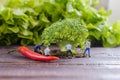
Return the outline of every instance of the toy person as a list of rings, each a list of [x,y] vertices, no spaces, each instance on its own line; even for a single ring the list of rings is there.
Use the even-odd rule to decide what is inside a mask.
[[[75,57],[77,58],[82,57],[82,51],[80,47],[81,46],[79,46],[75,48],[76,52],[76,56]]]
[[[43,51],[41,50],[41,46],[44,44],[42,43],[40,44],[38,44],[34,46],[34,52],[41,53],[42,55]]]
[[[83,57],[85,57],[85,54],[88,50],[88,56],[91,57],[90,54],[90,48],[91,44],[89,40],[88,39],[85,43],[85,47],[86,47],[83,54]]]
[[[67,44],[66,47],[66,49],[67,51],[65,56],[68,57],[69,53],[73,58],[72,49],[72,45],[71,44]]]
[[[44,55],[49,56],[50,54],[50,48],[47,46],[44,50]]]
[[[76,53],[78,54],[82,53],[82,50],[81,50],[79,45],[76,49]]]

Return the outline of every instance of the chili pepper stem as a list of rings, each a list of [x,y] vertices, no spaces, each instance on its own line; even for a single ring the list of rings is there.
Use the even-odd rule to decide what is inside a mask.
[[[17,52],[19,50],[15,49],[13,50],[11,50],[7,52],[9,54],[13,52]]]

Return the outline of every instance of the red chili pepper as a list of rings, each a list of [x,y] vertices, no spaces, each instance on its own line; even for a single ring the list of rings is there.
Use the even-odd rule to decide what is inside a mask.
[[[44,61],[48,61],[59,60],[59,58],[55,56],[45,56],[41,54],[35,52],[31,50],[24,46],[20,46],[18,49],[18,51],[28,58],[32,59],[33,60]]]

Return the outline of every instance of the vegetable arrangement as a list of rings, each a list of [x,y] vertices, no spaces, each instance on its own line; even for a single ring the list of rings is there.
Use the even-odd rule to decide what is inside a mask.
[[[59,58],[54,56],[45,56],[41,54],[34,52],[26,47],[24,46],[20,46],[18,49],[19,52],[28,58],[33,60],[44,61],[50,61],[59,60]]]
[[[93,7],[99,3],[99,0],[89,0],[8,0],[8,1],[5,5],[0,7],[0,45],[10,45],[19,44],[23,45],[36,44],[42,42],[43,38],[47,45],[53,43],[52,39],[51,39],[47,41],[45,37],[40,36],[45,34],[45,30],[49,29],[49,25],[51,29],[51,25],[52,26],[59,28],[58,30],[59,30],[61,26],[54,26],[54,24],[60,23],[65,21],[62,19],[71,18],[75,19],[80,22],[81,25],[86,27],[88,31],[85,35],[88,34],[88,36],[92,43],[92,46],[96,46],[113,47],[120,45],[120,31],[119,27],[120,25],[120,21],[116,21],[113,25],[111,25],[108,18],[111,13],[111,11],[107,11],[103,8],[101,8],[98,10],[97,10]],[[80,41],[82,42],[77,44],[83,44],[81,43],[85,42],[83,41],[87,36],[82,36],[81,34],[81,37],[83,37],[83,40]],[[57,41],[58,39],[52,37],[57,44],[60,41]],[[57,29],[52,27],[53,29],[53,31],[57,31]],[[79,30],[82,27],[78,28],[76,28],[75,26],[72,28],[75,28]],[[60,39],[64,39],[57,36],[56,37]],[[64,35],[67,39],[67,34],[65,34]],[[63,26],[65,26],[69,24],[67,24],[63,24]],[[53,36],[53,34],[55,32],[50,32]],[[58,34],[58,33],[54,34],[54,35],[58,35]],[[81,31],[79,32],[83,32],[85,31]],[[60,32],[59,35],[62,35],[61,34]],[[65,28],[70,27],[68,26]],[[58,22],[57,23],[53,23],[56,22]],[[69,40],[72,41],[72,39]],[[61,21],[59,22],[56,21]],[[72,29],[67,29],[70,30]],[[74,35],[76,34],[75,32]],[[76,46],[76,41],[75,44]]]

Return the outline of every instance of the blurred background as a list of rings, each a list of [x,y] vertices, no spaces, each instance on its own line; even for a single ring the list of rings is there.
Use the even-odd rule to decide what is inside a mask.
[[[112,15],[110,17],[110,21],[113,22],[116,20],[120,20],[120,12],[119,7],[120,9],[120,3],[119,5],[120,1],[120,0],[109,0],[108,9],[111,9],[112,11]],[[102,0],[102,1],[103,1],[104,0]]]
[[[112,23],[117,20],[120,20],[120,15],[119,17],[120,12],[119,7],[120,9],[120,4],[119,6],[120,0],[99,0],[99,4],[95,7],[98,9],[101,7],[103,7],[107,10],[112,10],[112,16],[111,14],[110,19],[111,23]],[[0,0],[0,5],[2,5],[7,1],[9,0]]]
[[[13,44],[20,43],[23,45],[28,44],[36,44],[40,42],[42,40],[41,37],[40,37],[45,28],[47,27],[54,22],[55,22],[60,19],[68,18],[69,17],[73,18],[77,16],[78,16],[81,18],[80,22],[85,25],[86,25],[88,30],[89,30],[89,37],[92,42],[93,40],[93,45],[109,47],[114,47],[120,45],[120,27],[120,18],[119,13],[120,15],[119,6],[120,0],[80,0],[80,2],[79,4],[79,0],[75,0],[74,7],[73,11],[72,12],[71,3],[64,4],[65,0],[56,0],[55,1],[59,1],[58,3],[59,7],[58,5],[57,7],[54,5],[50,3],[55,0],[33,0],[32,0],[29,2],[29,0],[21,0],[21,4],[19,4],[19,0],[10,0],[14,4],[8,3],[7,7],[11,7],[12,6],[16,8],[17,7],[13,5],[15,4],[20,7],[19,5],[23,5],[24,9],[14,9],[15,15],[19,16],[19,12],[23,12],[24,15],[21,15],[20,19],[18,19],[18,17],[11,15],[13,16],[9,16],[10,12],[9,9],[6,9],[1,13],[3,18],[1,18],[1,32],[2,36],[0,40],[1,41],[0,44],[4,44],[9,45]],[[8,0],[0,0],[0,6],[1,6],[6,3],[7,3]],[[40,2],[44,2],[44,1],[48,1],[48,3],[41,6],[39,5],[38,7],[38,4]],[[16,41],[14,41],[13,42],[12,37],[16,37]],[[56,11],[54,14],[54,6],[56,7]],[[20,24],[19,25],[20,21],[17,22],[17,20],[21,20],[21,22],[23,24]],[[86,5],[84,6],[83,6],[85,1],[86,1],[87,5]],[[67,0],[65,1],[72,2],[72,0],[71,0]],[[25,3],[25,5],[22,1],[26,2],[27,1],[28,1],[28,3]],[[81,4],[82,8],[77,9],[79,8]],[[88,5],[91,5],[87,8],[86,7]],[[28,17],[24,17],[25,14]],[[98,1],[100,3],[97,5]],[[96,6],[91,4],[96,4]],[[6,19],[6,17],[7,13],[8,15]],[[24,19],[24,21],[22,17],[26,18]],[[30,28],[25,28],[27,27],[32,27]],[[82,13],[81,17],[80,14],[80,13]],[[38,3],[37,2],[37,1],[40,1]],[[32,4],[36,3],[35,4],[35,5]],[[60,4],[64,3],[63,4],[63,5]],[[37,5],[36,7],[34,6]],[[103,7],[105,8],[100,8]],[[63,9],[66,8],[65,10]],[[58,13],[57,11],[58,8]],[[112,15],[111,13],[112,10]],[[6,29],[6,33],[5,31]]]
[[[120,5],[119,6],[120,0],[98,0],[100,1],[98,5],[95,7],[98,9],[103,6],[103,8],[104,6],[106,10],[112,10],[112,15],[110,15],[110,20],[112,23],[117,20],[120,20],[120,15],[119,17],[120,13],[120,9],[119,11]]]
[[[120,5],[119,6],[120,0],[98,0],[100,1],[99,5],[96,6],[96,8],[100,8],[101,6],[105,7],[106,10],[110,10],[108,9],[112,10],[112,15],[110,16],[110,20],[112,23],[117,20],[120,20],[120,15],[119,17],[120,13],[120,9],[119,11]]]

